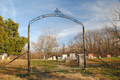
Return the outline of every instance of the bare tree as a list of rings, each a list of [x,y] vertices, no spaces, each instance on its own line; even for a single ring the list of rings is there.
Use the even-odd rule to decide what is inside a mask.
[[[110,36],[108,37],[112,39],[112,45],[111,45],[113,49],[115,55],[115,52],[117,56],[118,54],[120,50],[119,51],[120,45],[118,42],[120,42],[120,4],[117,4],[116,6],[110,9],[110,15],[107,15],[107,18],[108,22],[104,23],[103,26],[110,35]],[[109,39],[109,40],[110,40],[111,39]]]
[[[39,36],[36,42],[32,42],[32,45],[34,46],[32,46],[35,51],[39,51],[39,53],[42,53],[44,50],[45,54],[46,52],[49,58],[50,57],[54,48],[58,47],[57,39],[58,35],[58,30],[56,28],[52,29],[49,27],[46,28],[42,30],[42,35]]]

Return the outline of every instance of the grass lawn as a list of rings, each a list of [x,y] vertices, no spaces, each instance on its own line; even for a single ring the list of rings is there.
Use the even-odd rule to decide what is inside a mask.
[[[103,61],[110,65],[110,67],[107,67],[103,62],[96,58],[94,59],[86,59],[86,61],[87,65],[86,70],[79,69],[71,70],[60,70],[60,66],[58,68],[58,62],[57,61],[49,60],[42,60],[36,59],[32,60],[32,71],[36,73],[32,73],[28,74],[27,71],[27,61],[25,60],[16,60],[13,62],[7,65],[3,68],[0,68],[0,80],[31,80],[62,80],[71,80],[75,79],[80,80],[120,80],[120,58],[116,58],[112,57],[114,58],[101,58]],[[77,68],[80,66],[70,66],[67,64],[63,62],[61,62],[61,66],[63,69],[70,68]],[[6,60],[0,60],[0,67],[1,67],[8,62],[10,61]],[[69,64],[76,64],[76,62],[73,62]],[[59,71],[55,71],[58,70],[59,68]],[[46,74],[45,71],[47,72]],[[51,71],[49,72],[46,71]],[[59,63],[60,65],[60,61]]]

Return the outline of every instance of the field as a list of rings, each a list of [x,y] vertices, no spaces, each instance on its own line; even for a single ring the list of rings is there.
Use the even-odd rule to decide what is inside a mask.
[[[57,61],[47,60],[48,61],[42,60],[33,60],[32,63],[32,71],[33,73],[28,74],[27,71],[27,61],[25,60],[16,60],[13,62],[7,65],[3,68],[0,68],[0,80],[120,80],[120,58],[102,58],[103,61],[110,65],[109,67],[104,64],[103,62],[96,58],[94,59],[87,59],[87,66],[86,70],[80,69],[71,69],[76,66],[71,66],[73,67],[72,68],[68,70],[60,70],[60,68],[58,72],[58,68],[57,63],[58,65]],[[0,67],[1,67],[8,62],[10,61],[8,60],[0,60]],[[66,68],[72,67],[64,65],[67,63],[62,63],[61,67]]]

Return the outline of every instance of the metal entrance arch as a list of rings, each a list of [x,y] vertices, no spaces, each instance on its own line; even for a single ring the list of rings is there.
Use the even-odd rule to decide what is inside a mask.
[[[84,61],[84,70],[86,66],[85,55],[85,32],[84,25],[79,21],[71,17],[65,15],[60,11],[59,11],[57,7],[56,10],[54,10],[51,14],[47,14],[39,16],[35,18],[30,21],[29,20],[28,31],[28,72],[30,72],[30,25],[35,22],[41,19],[48,17],[60,17],[68,19],[75,22],[81,26],[82,26],[83,30],[83,47]]]

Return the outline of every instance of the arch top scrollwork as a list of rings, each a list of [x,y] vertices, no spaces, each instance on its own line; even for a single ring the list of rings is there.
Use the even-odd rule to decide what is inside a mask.
[[[61,15],[62,17],[63,13],[62,12],[58,10],[58,8],[55,9],[57,10],[53,10],[55,11],[50,14],[52,15],[56,15],[57,16]]]
[[[60,17],[68,19],[77,23],[83,27],[85,26],[79,21],[71,17],[65,15],[60,11],[59,11],[57,7],[56,10],[54,10],[51,14],[47,14],[39,16],[33,19],[29,22],[29,25],[37,21],[38,20],[43,19],[41,18],[52,17]]]

